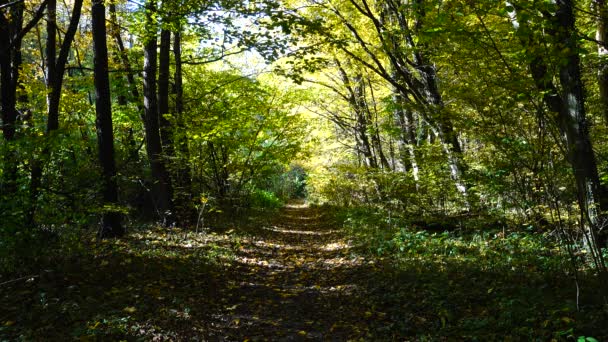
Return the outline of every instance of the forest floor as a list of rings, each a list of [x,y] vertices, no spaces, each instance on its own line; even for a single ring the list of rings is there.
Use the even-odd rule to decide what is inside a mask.
[[[404,262],[371,254],[366,246],[355,245],[332,213],[324,209],[291,204],[263,222],[217,232],[196,233],[156,228],[131,231],[126,239],[106,241],[89,241],[86,253],[46,266],[39,274],[0,286],[0,340],[74,340],[86,341],[107,340],[210,341],[385,340],[575,340],[586,331],[603,337],[606,332],[598,316],[574,312],[571,280],[552,274],[543,274],[532,264],[525,265],[527,271],[501,272],[484,269],[480,258],[471,264],[450,264],[446,254],[435,259],[422,255]]]
[[[130,233],[127,239],[94,243],[92,255],[76,260],[67,260],[53,269],[45,270],[39,275],[0,287],[0,304],[5,309],[0,314],[0,338],[32,340],[63,340],[67,339],[92,340],[120,338],[148,340],[225,340],[229,341],[260,340],[344,340],[373,335],[370,330],[382,328],[386,315],[365,298],[367,285],[377,277],[380,268],[376,261],[366,259],[351,252],[352,247],[331,217],[321,210],[297,204],[287,206],[265,224],[244,235],[236,235],[232,229],[222,234],[168,232],[162,229]]]

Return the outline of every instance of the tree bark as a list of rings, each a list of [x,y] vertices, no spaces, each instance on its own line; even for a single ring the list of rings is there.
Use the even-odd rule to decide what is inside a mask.
[[[373,11],[367,1],[349,0],[353,7],[360,13],[369,20],[379,38],[379,42],[388,60],[389,67],[385,67],[383,59],[369,49],[368,45],[363,36],[355,27],[348,22],[342,13],[336,11],[371,61],[362,58],[346,48],[341,49],[361,63],[375,72],[393,85],[404,98],[411,98],[417,106],[418,112],[434,129],[446,155],[450,169],[450,173],[457,190],[468,204],[468,192],[466,186],[462,180],[462,174],[466,167],[461,155],[462,150],[455,132],[452,120],[445,112],[444,103],[438,88],[436,68],[424,53],[426,48],[425,44],[416,41],[415,37],[421,34],[426,16],[425,0],[415,0],[407,6],[402,0],[385,0],[377,11]]]
[[[157,30],[158,26],[154,17],[156,10],[156,5],[155,0],[148,0],[146,7],[146,36],[144,40],[144,108],[145,118],[144,122],[146,139],[146,148],[150,164],[153,181],[152,194],[158,216],[166,225],[172,209],[170,190],[170,178],[163,159],[163,151],[160,133],[159,120],[159,110],[157,98],[157,85],[156,81],[157,67]]]
[[[108,70],[108,58],[106,26],[105,21],[105,8],[103,0],[93,0],[91,9],[94,56],[94,76],[95,92],[96,122],[99,159],[102,169],[102,182],[101,182],[104,206],[99,234],[100,238],[120,237],[126,232],[121,224],[121,215],[113,206],[118,206],[118,190],[116,180],[116,168],[115,164],[110,86]]]
[[[395,98],[397,107],[394,114],[395,118],[395,123],[399,129],[400,132],[399,137],[399,156],[404,164],[409,164],[417,189],[419,188],[419,168],[415,151],[415,146],[417,145],[417,141],[415,133],[414,120],[412,113],[405,106],[403,99],[400,95],[397,94],[393,97]],[[407,159],[409,163],[405,163]]]
[[[16,122],[18,114],[16,106],[16,93],[18,84],[19,70],[21,63],[21,39],[15,41],[13,38],[21,31],[23,23],[23,18],[24,4],[20,3],[11,7],[8,13],[8,17],[5,17],[4,13],[0,12],[0,99],[2,107],[2,124],[3,138],[8,147],[4,159],[6,167],[5,175],[2,180],[1,189],[4,194],[10,195],[15,193],[17,189],[17,160],[15,152],[12,150],[9,144],[15,140],[16,130]]]
[[[596,39],[598,42],[598,56],[600,57],[598,60],[598,80],[600,100],[602,106],[601,109],[606,124],[608,124],[608,46],[607,48],[608,40],[608,4],[606,4],[606,0],[595,0],[596,11],[597,15],[597,24]]]
[[[177,132],[174,136],[174,142],[179,154],[176,167],[176,187],[175,192],[176,202],[176,206],[179,210],[178,216],[180,223],[192,223],[196,218],[192,205],[191,186],[191,174],[189,162],[190,155],[188,143],[187,128],[185,124],[184,113],[184,99],[183,82],[181,36],[181,27],[174,31],[173,50],[175,65],[174,81],[175,103],[175,112],[177,125],[178,127]]]
[[[56,56],[56,36],[57,32],[56,11],[56,0],[49,0],[47,10],[46,70],[47,104],[47,121],[46,136],[48,137],[59,128],[59,108],[62,88],[65,70],[71,46],[77,30],[81,15],[83,0],[75,0],[69,25],[64,38],[59,52],[59,56]],[[31,163],[32,164],[30,185],[30,208],[27,215],[27,222],[34,225],[34,219],[38,194],[45,160],[50,154],[49,146],[45,146],[39,158],[35,158]]]
[[[59,126],[58,111],[51,110],[52,102],[52,95],[56,87],[57,75],[56,71],[57,65],[56,61],[57,57],[56,55],[57,35],[56,0],[48,0],[47,11],[47,17],[46,28],[47,32],[45,52],[46,54],[46,82],[47,94],[46,98],[47,102],[47,133],[58,129]]]
[[[159,118],[161,137],[163,146],[163,150],[167,156],[171,157],[173,154],[173,141],[172,137],[173,133],[173,129],[170,121],[166,116],[170,114],[169,105],[169,92],[170,70],[171,33],[168,29],[162,28],[160,36],[159,63],[158,88],[158,96]]]
[[[588,225],[588,241],[593,248],[606,247],[606,232],[600,233],[606,217],[604,213],[608,208],[608,198],[606,190],[600,183],[595,156],[589,134],[586,116],[583,84],[581,78],[580,61],[572,0],[556,0],[556,14],[543,14],[548,23],[547,33],[552,40],[554,49],[563,55],[564,61],[559,65],[558,70],[561,89],[561,93],[553,82],[544,56],[538,53],[540,44],[534,37],[528,34],[522,35],[521,42],[533,58],[530,63],[529,68],[537,88],[543,92],[543,99],[548,108],[557,115],[557,123],[566,143],[566,150],[568,159],[572,167],[577,189],[578,203]],[[528,24],[522,16],[523,9],[515,4],[516,11],[511,18],[515,29],[527,28]]]
[[[116,6],[114,2],[110,2],[109,7],[109,11],[111,22],[111,28],[110,33],[116,45],[121,63],[125,71],[128,86],[131,96],[130,102],[136,103],[139,110],[143,113],[144,108],[140,98],[140,94],[135,81],[135,77],[131,65],[128,54],[123,41],[121,34],[116,11]]]

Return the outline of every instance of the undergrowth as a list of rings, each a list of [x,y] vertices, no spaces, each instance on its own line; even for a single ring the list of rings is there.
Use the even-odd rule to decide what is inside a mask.
[[[190,229],[164,228],[148,224],[131,225],[125,238],[117,240],[97,240],[94,234],[82,234],[79,238],[80,248],[70,251],[62,243],[56,246],[61,253],[45,253],[45,262],[28,267],[26,277],[19,278],[15,272],[0,274],[0,283],[10,281],[0,287],[0,341],[61,340],[75,339],[85,341],[110,340],[173,340],[178,339],[189,340],[189,336],[181,336],[179,332],[189,329],[194,332],[204,327],[192,327],[192,316],[208,321],[210,307],[216,304],[212,291],[221,283],[226,268],[233,260],[242,238],[251,227],[264,219],[264,209],[233,212],[216,212],[203,231],[197,233]]]
[[[418,221],[375,210],[357,208],[342,211],[338,214],[351,238],[364,249],[364,253],[383,259],[392,281],[378,284],[370,301],[389,310],[395,324],[386,328],[398,336],[415,336],[419,339],[453,338],[471,340],[578,340],[583,341],[604,340],[608,338],[607,313],[597,293],[597,284],[590,268],[574,269],[567,254],[557,241],[547,234],[529,231],[508,231],[502,227],[481,227],[478,220],[468,227],[466,221],[459,222],[456,230],[453,222],[446,224],[443,232],[440,225],[421,226]]]

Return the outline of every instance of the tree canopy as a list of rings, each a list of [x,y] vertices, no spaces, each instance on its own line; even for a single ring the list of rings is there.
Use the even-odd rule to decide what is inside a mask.
[[[414,255],[431,260],[442,252],[454,268],[465,248],[495,261],[502,273],[510,272],[505,259],[514,258],[512,269],[530,273],[546,265],[546,276],[572,280],[578,293],[582,287],[593,294],[566,305],[569,310],[595,310],[589,322],[605,320],[608,295],[608,228],[608,59],[608,4],[603,0],[462,1],[450,0],[150,0],[140,1],[108,0],[10,0],[0,2],[0,288],[35,272],[39,278],[49,265],[85,254],[93,258],[105,253],[99,248],[110,239],[118,249],[106,252],[131,260],[121,243],[133,244],[147,234],[208,236],[209,231],[235,230],[247,237],[261,232],[240,219],[249,217],[282,233],[304,223],[277,208],[303,201],[312,207],[297,214],[325,217],[344,232],[345,239],[367,247],[367,258],[393,258],[421,267]],[[605,328],[594,330],[552,307],[551,319],[534,321],[511,337],[521,338],[596,340],[586,335],[608,336]],[[408,332],[405,326],[391,325],[386,332],[340,333],[338,338],[433,337],[424,315],[412,318],[426,333]],[[469,318],[471,312],[436,304],[437,327],[448,330],[456,312]],[[19,335],[14,319],[0,315],[0,331],[11,338]],[[465,339],[485,335],[451,330],[441,337]],[[323,222],[313,217],[315,233],[325,237]],[[488,296],[497,285],[482,276]],[[303,238],[305,249],[323,248]],[[232,252],[240,250],[238,238],[230,241]],[[535,249],[547,259],[530,261]],[[385,323],[385,317],[371,310],[369,316]],[[204,237],[199,247],[217,243]],[[291,252],[283,253],[280,260],[289,263]],[[269,224],[272,215],[279,215],[279,224]],[[286,267],[297,269],[305,260]],[[307,258],[323,258],[315,251]]]

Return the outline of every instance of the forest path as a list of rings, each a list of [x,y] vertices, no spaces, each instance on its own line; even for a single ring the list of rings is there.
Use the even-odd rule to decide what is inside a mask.
[[[393,303],[385,304],[377,299],[388,291],[380,285],[395,282],[387,276],[390,268],[379,259],[361,256],[349,242],[330,211],[293,203],[271,217],[247,217],[248,224],[242,226],[230,221],[228,231],[193,232],[155,227],[135,229],[122,239],[101,241],[91,239],[78,257],[67,257],[47,266],[37,275],[8,283],[0,288],[0,340],[64,341],[74,339],[85,341],[229,341],[378,340],[377,336],[392,336],[389,308],[402,309]],[[230,220],[237,221],[239,216],[229,214]]]
[[[228,340],[282,340],[286,341],[311,339],[316,340],[344,340],[368,335],[371,323],[378,324],[383,320],[383,314],[375,311],[364,299],[366,295],[366,285],[378,271],[375,261],[365,259],[352,253],[352,247],[329,216],[321,210],[301,204],[292,204],[282,209],[270,226],[264,227],[242,242],[233,265],[227,271],[229,275],[226,287],[218,289],[217,297],[222,303],[222,310],[213,316],[212,323],[207,327],[209,335]]]

